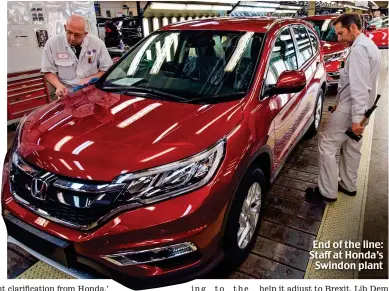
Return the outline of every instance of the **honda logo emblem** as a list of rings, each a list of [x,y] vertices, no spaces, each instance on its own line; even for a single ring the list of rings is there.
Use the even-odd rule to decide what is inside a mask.
[[[47,195],[48,185],[46,182],[41,179],[37,178],[35,178],[32,180],[31,189],[31,195],[35,198],[42,201],[46,200]]]

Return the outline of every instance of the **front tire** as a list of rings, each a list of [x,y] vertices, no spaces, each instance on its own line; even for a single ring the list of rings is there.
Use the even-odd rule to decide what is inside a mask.
[[[260,228],[261,221],[263,217],[263,206],[266,193],[266,178],[262,170],[257,166],[251,166],[247,171],[240,184],[231,207],[230,213],[227,221],[227,225],[224,237],[223,246],[225,254],[225,260],[229,267],[234,268],[244,261],[253,247]]]

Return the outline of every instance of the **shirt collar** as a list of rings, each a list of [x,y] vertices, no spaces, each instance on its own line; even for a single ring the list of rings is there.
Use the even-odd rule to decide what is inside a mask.
[[[363,37],[365,37],[365,35],[361,32],[359,36],[355,39],[351,47],[352,48],[356,46],[356,45],[362,41]]]

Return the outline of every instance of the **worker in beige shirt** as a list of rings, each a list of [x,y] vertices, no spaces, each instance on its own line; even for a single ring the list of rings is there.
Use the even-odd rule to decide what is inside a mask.
[[[65,33],[54,36],[49,39],[45,45],[43,53],[41,68],[41,72],[45,73],[46,79],[56,90],[55,92],[58,97],[65,97],[74,87],[88,83],[93,78],[99,78],[107,71],[112,64],[112,60],[103,41],[96,37],[88,34],[86,30],[86,21],[82,16],[76,15],[72,15],[67,20],[66,24],[64,25]]]
[[[379,50],[372,40],[367,37],[361,32],[362,24],[359,14],[343,14],[335,20],[333,24],[339,41],[346,43],[350,46],[350,51],[343,68],[340,69],[340,77],[335,108],[328,122],[318,146],[319,154],[319,168],[318,187],[306,189],[307,199],[317,199],[332,202],[337,200],[338,191],[351,196],[356,196],[358,171],[361,155],[362,140],[358,142],[344,134],[349,127],[358,135],[362,134],[364,130],[360,123],[364,117],[364,113],[372,106],[377,95],[377,90],[381,58]],[[338,172],[336,158],[336,153],[341,147],[341,153],[339,163],[339,174],[340,180],[338,183]]]

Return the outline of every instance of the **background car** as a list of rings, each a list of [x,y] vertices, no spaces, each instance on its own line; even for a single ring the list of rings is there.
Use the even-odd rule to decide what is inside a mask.
[[[123,43],[131,47],[142,39],[141,26],[139,18],[133,17],[116,17],[118,18],[113,18],[107,21],[105,25],[105,43],[107,47],[118,47],[121,39]]]
[[[367,36],[372,39],[375,44],[381,49],[388,49],[388,33],[389,35],[388,22],[389,18],[387,17],[383,19],[382,25],[379,29],[373,25],[367,25],[366,28],[365,32],[366,36]]]
[[[327,88],[324,65],[317,35],[307,22],[294,19],[214,19],[168,25],[146,37],[106,72],[96,84],[78,91],[68,99],[64,98],[34,112],[22,121],[4,167],[2,200],[9,235],[68,268],[92,270],[131,286],[140,280],[142,289],[153,284],[168,284],[198,277],[222,262],[225,266],[236,267],[246,258],[255,244],[264,212],[266,192],[295,146],[304,135],[312,136],[318,131],[322,116],[324,95]]]
[[[349,51],[346,44],[339,42],[336,34],[332,24],[333,22],[340,15],[317,15],[315,16],[304,17],[303,19],[311,23],[316,32],[320,39],[321,47],[322,52],[326,70],[327,74],[327,83],[330,85],[337,85],[339,81],[340,76],[339,71],[341,60],[346,58]]]
[[[106,28],[105,29],[106,22],[110,20],[112,18],[104,17],[98,16],[100,17],[96,17],[96,22],[98,33],[99,38],[104,41],[105,40]]]

